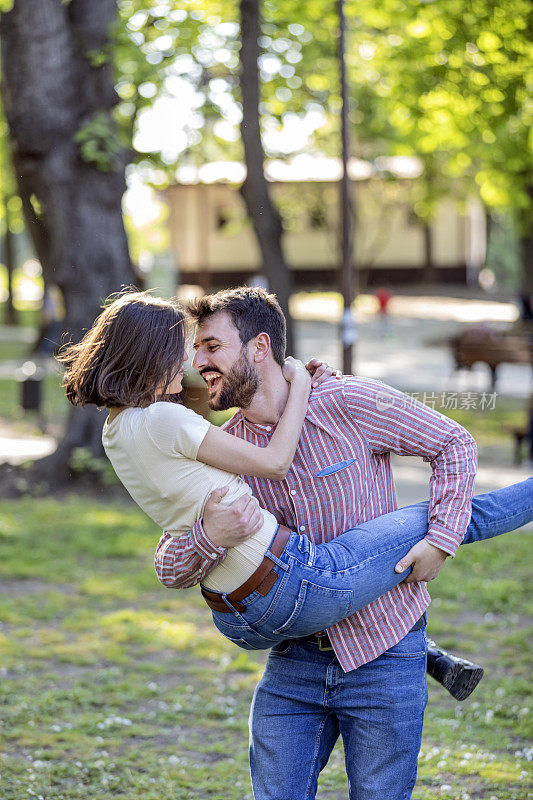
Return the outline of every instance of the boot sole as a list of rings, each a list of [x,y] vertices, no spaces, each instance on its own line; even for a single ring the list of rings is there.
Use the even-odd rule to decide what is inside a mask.
[[[443,679],[442,684],[456,700],[461,701],[469,697],[475,689],[481,680],[484,674],[484,669],[477,665],[470,665],[454,664],[447,672]]]

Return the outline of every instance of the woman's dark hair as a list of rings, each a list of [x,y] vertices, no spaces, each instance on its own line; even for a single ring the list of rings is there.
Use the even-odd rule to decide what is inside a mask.
[[[145,292],[128,292],[113,300],[98,317],[80,342],[63,346],[56,358],[67,366],[63,380],[68,400],[74,405],[94,404],[111,408],[128,406],[144,407],[155,401],[157,392],[163,395],[183,362],[185,351],[185,326],[184,315],[176,303],[152,296]]]

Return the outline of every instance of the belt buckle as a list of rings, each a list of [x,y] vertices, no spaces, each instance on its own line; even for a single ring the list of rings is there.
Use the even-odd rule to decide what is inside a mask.
[[[327,633],[317,635],[317,643],[319,651],[323,652],[327,652],[334,651],[330,641]]]

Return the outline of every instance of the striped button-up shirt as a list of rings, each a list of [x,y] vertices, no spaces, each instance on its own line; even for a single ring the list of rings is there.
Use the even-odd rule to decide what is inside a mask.
[[[285,479],[277,481],[245,476],[260,504],[272,512],[280,522],[320,543],[326,543],[343,531],[398,508],[390,462],[390,453],[420,456],[431,464],[427,541],[453,556],[463,537],[469,522],[476,469],[476,445],[470,434],[458,424],[415,400],[375,380],[346,376],[341,380],[330,380],[313,390],[294,461]],[[402,583],[350,617],[331,627],[328,632],[340,664],[346,672],[372,660],[402,639],[429,605],[430,599],[424,582]],[[156,571],[161,582],[168,586],[181,587],[194,585],[225,556],[225,550],[212,545],[199,521],[188,535],[177,540],[164,533],[156,550]],[[245,419],[240,409],[224,427],[229,432],[260,446],[267,446],[275,426],[254,424]]]

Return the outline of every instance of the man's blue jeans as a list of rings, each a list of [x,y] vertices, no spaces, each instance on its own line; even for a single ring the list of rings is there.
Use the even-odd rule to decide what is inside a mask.
[[[345,674],[333,652],[321,652],[314,643],[289,640],[275,646],[270,653],[265,672],[255,691],[250,718],[250,766],[255,800],[310,800],[316,796],[318,776],[328,759],[339,734],[343,740],[351,800],[409,800],[415,783],[422,733],[423,715],[427,700],[426,667],[426,634],[424,628],[409,633],[396,645],[373,661]]]

